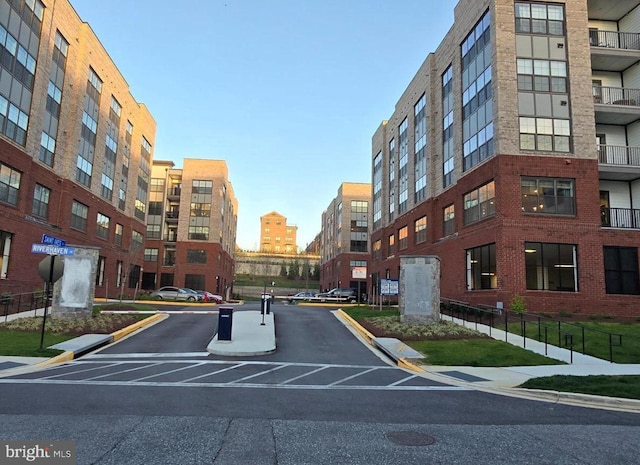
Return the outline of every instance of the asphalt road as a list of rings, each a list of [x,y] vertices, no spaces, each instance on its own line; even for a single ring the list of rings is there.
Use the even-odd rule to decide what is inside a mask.
[[[216,314],[173,314],[166,320],[112,346],[62,366],[0,380],[0,438],[16,440],[69,439],[77,441],[77,464],[275,464],[279,465],[342,464],[637,464],[637,439],[640,435],[640,415],[636,414],[575,407],[506,397],[439,384],[390,365],[385,359],[360,342],[327,309],[273,304],[278,349],[273,355],[235,359],[211,356],[204,351],[216,328]],[[258,308],[248,304],[237,310]]]

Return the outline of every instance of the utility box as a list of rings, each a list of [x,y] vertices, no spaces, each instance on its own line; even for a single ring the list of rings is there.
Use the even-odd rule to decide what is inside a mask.
[[[233,307],[219,307],[218,330],[218,341],[231,341],[232,331],[232,321]]]

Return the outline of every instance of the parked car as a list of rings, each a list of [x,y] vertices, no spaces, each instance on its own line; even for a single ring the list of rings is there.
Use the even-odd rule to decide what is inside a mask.
[[[190,294],[195,295],[196,299],[196,301],[203,301],[203,295],[199,294],[198,292],[190,288],[181,288],[181,289]]]
[[[168,300],[191,301],[198,301],[199,298],[196,292],[190,289],[186,288],[180,288],[172,286],[164,286],[157,290],[151,292],[151,296],[157,297],[160,300]]]
[[[306,291],[302,291],[290,296],[287,298],[290,304],[291,303],[295,301],[308,301],[317,296],[315,292]]]
[[[334,288],[327,292],[319,293],[315,296],[321,299],[321,301],[325,298],[329,300],[347,301],[351,303],[357,302],[358,298],[356,289],[352,288]]]
[[[202,300],[206,302],[212,302],[218,304],[219,304],[223,303],[223,299],[222,296],[208,292],[209,291],[200,290],[196,290],[196,292],[202,296]]]

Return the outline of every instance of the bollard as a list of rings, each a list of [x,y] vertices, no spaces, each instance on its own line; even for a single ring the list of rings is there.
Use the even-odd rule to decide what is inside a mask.
[[[218,330],[218,341],[231,341],[232,329],[232,321],[233,307],[219,307]]]

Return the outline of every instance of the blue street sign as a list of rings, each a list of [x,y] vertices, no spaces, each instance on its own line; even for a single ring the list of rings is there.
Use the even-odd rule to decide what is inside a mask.
[[[61,247],[53,245],[33,243],[31,249],[31,253],[37,253],[53,255],[60,255],[65,256],[74,254],[75,250],[73,247]]]
[[[55,237],[44,234],[43,233],[41,243],[43,244],[52,245],[58,247],[65,247],[66,243],[67,242],[63,240]]]

